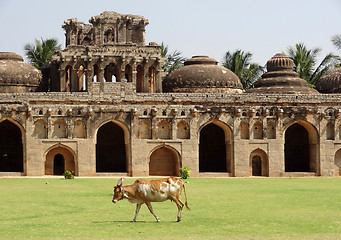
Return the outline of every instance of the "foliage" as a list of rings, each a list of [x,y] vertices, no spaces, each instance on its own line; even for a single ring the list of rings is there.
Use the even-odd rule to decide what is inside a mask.
[[[135,205],[123,200],[115,204],[111,202],[113,188],[118,179],[106,178],[78,178],[72,181],[66,181],[56,178],[43,179],[39,178],[0,178],[1,204],[0,233],[1,239],[161,239],[259,239],[266,240],[273,239],[280,240],[341,239],[341,210],[340,206],[341,192],[340,178],[318,178],[215,178],[210,179],[192,178],[190,184],[186,185],[186,191],[191,211],[182,210],[182,222],[176,224],[177,209],[174,202],[153,203],[152,205],[161,222],[157,223],[146,206],[142,206],[137,223],[131,223],[135,210]],[[126,178],[126,185],[134,182],[135,178]]]
[[[65,179],[74,179],[74,171],[71,172],[67,170],[66,171],[65,170],[63,174]]]
[[[341,50],[341,34],[336,34],[338,35],[334,35],[331,40],[335,47],[339,50]]]
[[[241,81],[244,90],[248,89],[253,88],[254,84],[260,77],[264,72],[264,67],[261,66],[255,63],[251,63],[252,55],[250,52],[245,52],[241,50],[237,50],[234,52],[229,52],[231,51],[226,52],[222,65],[227,68],[229,69],[237,75]]]
[[[184,65],[185,57],[181,56],[182,53],[180,51],[176,50],[171,53],[169,53],[168,45],[165,45],[162,41],[161,46],[161,56],[165,58],[166,58],[166,62],[164,66],[163,67],[164,72],[170,73]]]
[[[56,50],[60,50],[61,46],[60,44],[59,46],[57,39],[52,38],[50,39],[45,39],[45,40],[41,38],[41,41],[36,39],[34,44],[27,44],[24,46],[25,54],[30,64],[39,69],[40,69],[51,60],[53,54]]]
[[[331,53],[327,54],[318,66],[317,63],[317,58],[322,49],[319,48],[307,49],[303,43],[299,43],[292,47],[288,47],[288,55],[294,62],[294,69],[298,74],[300,78],[305,79],[310,86],[314,87],[316,83],[320,78],[323,75],[328,71],[334,68],[336,61],[338,58],[337,56]]]
[[[181,168],[180,167],[179,172],[181,179],[185,179],[190,178],[191,171],[189,167],[187,166],[183,167],[185,168]]]

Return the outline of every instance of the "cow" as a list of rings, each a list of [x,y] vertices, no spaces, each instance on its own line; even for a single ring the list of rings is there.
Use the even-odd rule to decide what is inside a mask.
[[[136,207],[135,216],[132,222],[136,222],[136,219],[142,204],[146,204],[148,208],[152,215],[156,218],[157,222],[161,222],[159,218],[154,212],[152,207],[151,202],[162,202],[168,200],[174,201],[178,207],[178,211],[177,222],[181,221],[181,213],[184,205],[180,198],[181,193],[183,188],[184,190],[186,200],[185,204],[188,210],[191,210],[188,206],[186,192],[184,184],[179,178],[173,177],[169,177],[163,179],[151,180],[137,179],[132,185],[123,186],[123,178],[119,179],[116,186],[115,185],[114,190],[112,202],[115,203],[121,200],[126,199],[131,203],[136,203]]]

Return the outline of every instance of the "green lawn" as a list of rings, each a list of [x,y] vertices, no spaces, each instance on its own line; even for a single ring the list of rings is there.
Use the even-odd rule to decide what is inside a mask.
[[[187,194],[191,211],[184,209],[181,223],[176,223],[177,209],[176,204],[169,201],[161,203],[154,203],[153,207],[161,222],[157,223],[146,207],[142,207],[136,223],[130,222],[134,217],[135,206],[124,200],[115,204],[111,203],[113,186],[117,183],[117,179],[79,178],[73,180],[55,179],[38,179],[21,178],[17,179],[0,179],[0,239],[182,239],[341,239],[341,178],[256,178],[190,179],[186,186]],[[136,179],[126,179],[125,184],[132,182]]]

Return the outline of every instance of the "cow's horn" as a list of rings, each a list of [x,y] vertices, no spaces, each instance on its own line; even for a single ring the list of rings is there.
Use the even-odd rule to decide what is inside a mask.
[[[118,181],[117,186],[121,186],[123,183],[124,178],[120,178]]]

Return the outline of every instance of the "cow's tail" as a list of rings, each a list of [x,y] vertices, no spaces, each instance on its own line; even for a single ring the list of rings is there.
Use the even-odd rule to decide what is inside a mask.
[[[184,183],[183,186],[183,188],[185,196],[185,205],[188,210],[190,210],[189,206],[188,205],[186,192]]]

